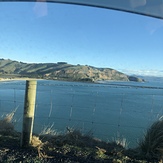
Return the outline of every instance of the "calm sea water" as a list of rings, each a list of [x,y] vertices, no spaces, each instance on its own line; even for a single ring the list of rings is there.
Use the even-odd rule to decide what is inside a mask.
[[[117,137],[126,138],[130,147],[136,146],[138,141],[142,138],[145,131],[154,121],[159,119],[163,114],[163,86],[162,82],[147,82],[143,83],[127,82],[112,82],[97,84],[72,82],[54,81],[38,80],[37,91],[35,114],[34,132],[39,133],[47,126],[53,125],[53,128],[58,132],[62,132],[66,130],[66,127],[70,127],[74,129],[78,129],[87,134],[91,134],[96,137],[108,141],[112,141]],[[25,89],[25,81],[13,81],[11,82],[0,82],[0,114],[3,115],[12,111],[17,108],[14,118],[15,120],[15,128],[21,132],[22,124]]]

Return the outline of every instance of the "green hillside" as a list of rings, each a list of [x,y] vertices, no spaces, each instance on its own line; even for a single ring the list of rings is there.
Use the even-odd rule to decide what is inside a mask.
[[[93,82],[101,80],[109,80],[128,81],[142,81],[141,79],[134,77],[129,76],[110,68],[99,68],[86,65],[72,65],[65,62],[51,63],[32,63],[32,64],[15,61],[8,59],[0,59],[0,78],[11,77],[13,78],[18,76],[21,77],[31,77],[45,79],[57,80],[76,81],[84,81]]]

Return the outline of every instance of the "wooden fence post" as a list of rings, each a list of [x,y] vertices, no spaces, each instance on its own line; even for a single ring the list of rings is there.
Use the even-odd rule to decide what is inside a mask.
[[[29,80],[27,81],[26,82],[25,100],[24,107],[23,124],[21,140],[21,147],[26,147],[30,145],[32,137],[33,126],[34,116],[35,107],[36,91],[37,81],[35,80]]]

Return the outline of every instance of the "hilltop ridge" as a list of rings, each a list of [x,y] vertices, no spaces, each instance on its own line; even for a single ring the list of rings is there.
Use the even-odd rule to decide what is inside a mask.
[[[8,59],[0,59],[0,78],[4,78],[9,77],[9,78],[20,77],[26,77],[44,79],[57,80],[74,81],[95,82],[101,80],[106,80],[127,81],[135,81],[139,82],[144,81],[140,78],[134,77],[133,76],[129,76],[114,69],[108,68],[99,68],[91,66],[85,65],[76,65],[68,64],[67,62],[47,63],[28,63],[20,62]]]

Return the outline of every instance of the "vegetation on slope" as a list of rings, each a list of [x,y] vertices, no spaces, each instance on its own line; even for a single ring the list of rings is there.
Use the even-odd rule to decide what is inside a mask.
[[[13,123],[12,124],[13,113],[10,113],[0,120],[0,162],[34,162],[49,163],[53,162],[60,163],[106,163],[148,163],[158,163],[163,159],[162,146],[163,139],[162,138],[163,122],[161,121],[154,123],[148,131],[144,139],[141,143],[139,147],[135,149],[125,149],[122,145],[119,140],[115,142],[105,142],[93,137],[89,134],[83,135],[80,131],[69,128],[68,127],[66,133],[62,134],[58,134],[51,128],[46,128],[42,134],[33,136],[30,147],[22,148],[21,149],[20,144],[21,134],[15,131]]]
[[[72,65],[65,62],[51,63],[37,63],[29,64],[10,60],[0,59],[0,76],[3,77],[7,76],[8,77],[12,77],[16,76],[23,77],[32,77],[46,79],[56,80],[77,81],[83,81],[94,82],[100,80],[111,80],[130,81],[142,81],[142,79],[137,78],[126,75],[120,72],[110,68],[98,68],[86,65]]]

